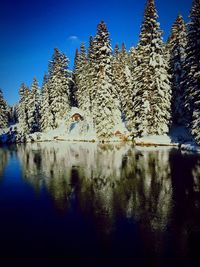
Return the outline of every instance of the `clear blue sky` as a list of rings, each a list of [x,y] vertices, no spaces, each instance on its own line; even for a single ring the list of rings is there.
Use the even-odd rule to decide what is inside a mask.
[[[127,48],[137,43],[141,23],[143,19],[144,8],[146,0],[81,0],[0,0],[0,88],[3,88],[4,96],[10,105],[18,101],[18,92],[20,84],[24,82],[30,85],[34,76],[38,78],[40,85],[45,71],[47,71],[48,62],[52,55],[54,47],[57,47],[67,55],[70,60],[70,69],[72,69],[75,49],[80,46],[80,42],[84,41],[87,45],[90,34],[95,36],[97,24],[103,19],[106,23],[111,36],[113,46],[117,43],[125,42]],[[164,39],[166,39],[170,31],[171,26],[175,19],[178,13],[181,13],[186,21],[188,21],[188,15],[191,8],[191,4],[192,0],[157,0],[156,3],[162,30],[164,31]]]

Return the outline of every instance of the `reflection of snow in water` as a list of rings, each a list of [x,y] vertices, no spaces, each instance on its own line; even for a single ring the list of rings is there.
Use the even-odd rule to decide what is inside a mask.
[[[171,202],[171,187],[169,157],[169,149],[161,149],[154,151],[141,151],[130,147],[130,145],[85,143],[74,143],[43,143],[27,144],[26,147],[22,146],[18,146],[18,154],[21,160],[25,178],[37,188],[45,187],[53,197],[58,206],[69,207],[72,199],[77,199],[80,206],[84,209],[89,209],[88,204],[97,216],[104,215],[112,221],[117,212],[121,212],[127,217],[143,218],[149,220],[152,228],[164,228],[169,215]]]

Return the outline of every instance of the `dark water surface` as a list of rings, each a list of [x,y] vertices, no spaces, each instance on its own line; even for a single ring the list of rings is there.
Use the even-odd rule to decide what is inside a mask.
[[[79,143],[73,144],[61,143],[49,143],[31,144],[0,148],[0,256],[1,266],[64,266],[145,266],[149,267],[172,266],[200,266],[200,155],[182,152],[175,149],[161,148],[134,148],[129,145],[100,145],[88,143]]]

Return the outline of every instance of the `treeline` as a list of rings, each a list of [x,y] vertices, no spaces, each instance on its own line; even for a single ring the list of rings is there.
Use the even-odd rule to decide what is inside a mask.
[[[171,33],[166,43],[163,42],[158,16],[154,0],[147,0],[139,41],[137,46],[127,51],[124,44],[120,47],[116,45],[113,53],[109,35],[106,25],[103,21],[98,24],[96,36],[90,38],[88,50],[82,42],[80,49],[76,51],[73,72],[68,71],[68,58],[56,48],[50,62],[48,72],[45,76],[41,91],[35,78],[30,90],[24,83],[20,89],[20,98],[16,113],[22,129],[26,134],[55,128],[68,119],[70,108],[77,105],[84,113],[84,118],[90,127],[94,128],[98,138],[110,138],[113,134],[113,128],[123,120],[127,128],[134,136],[157,135],[168,133],[170,128],[174,125],[188,126],[198,144],[200,141],[200,0],[193,0],[189,23],[186,25],[181,15],[178,16],[172,27]],[[0,105],[0,118],[5,118],[5,113]],[[7,123],[5,119],[1,119],[0,127],[4,127]]]

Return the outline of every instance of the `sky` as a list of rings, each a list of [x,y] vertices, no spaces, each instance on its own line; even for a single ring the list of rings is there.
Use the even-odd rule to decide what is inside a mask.
[[[137,44],[140,30],[140,26],[142,22],[146,0],[69,0],[0,0],[0,86],[8,103],[12,105],[19,100],[18,93],[20,85],[23,81],[30,87],[33,77],[37,78],[41,87],[44,74],[48,69],[48,62],[51,58],[55,47],[65,53],[70,60],[69,69],[73,68],[75,50],[80,47],[81,42],[88,44],[89,37],[96,34],[97,25],[102,19],[106,22],[110,35],[113,48],[116,43],[121,44],[123,41],[128,49]],[[192,0],[156,0],[156,5],[162,30],[164,31],[164,40],[166,40],[170,32],[171,27],[178,14],[182,14],[186,22],[192,5]]]

